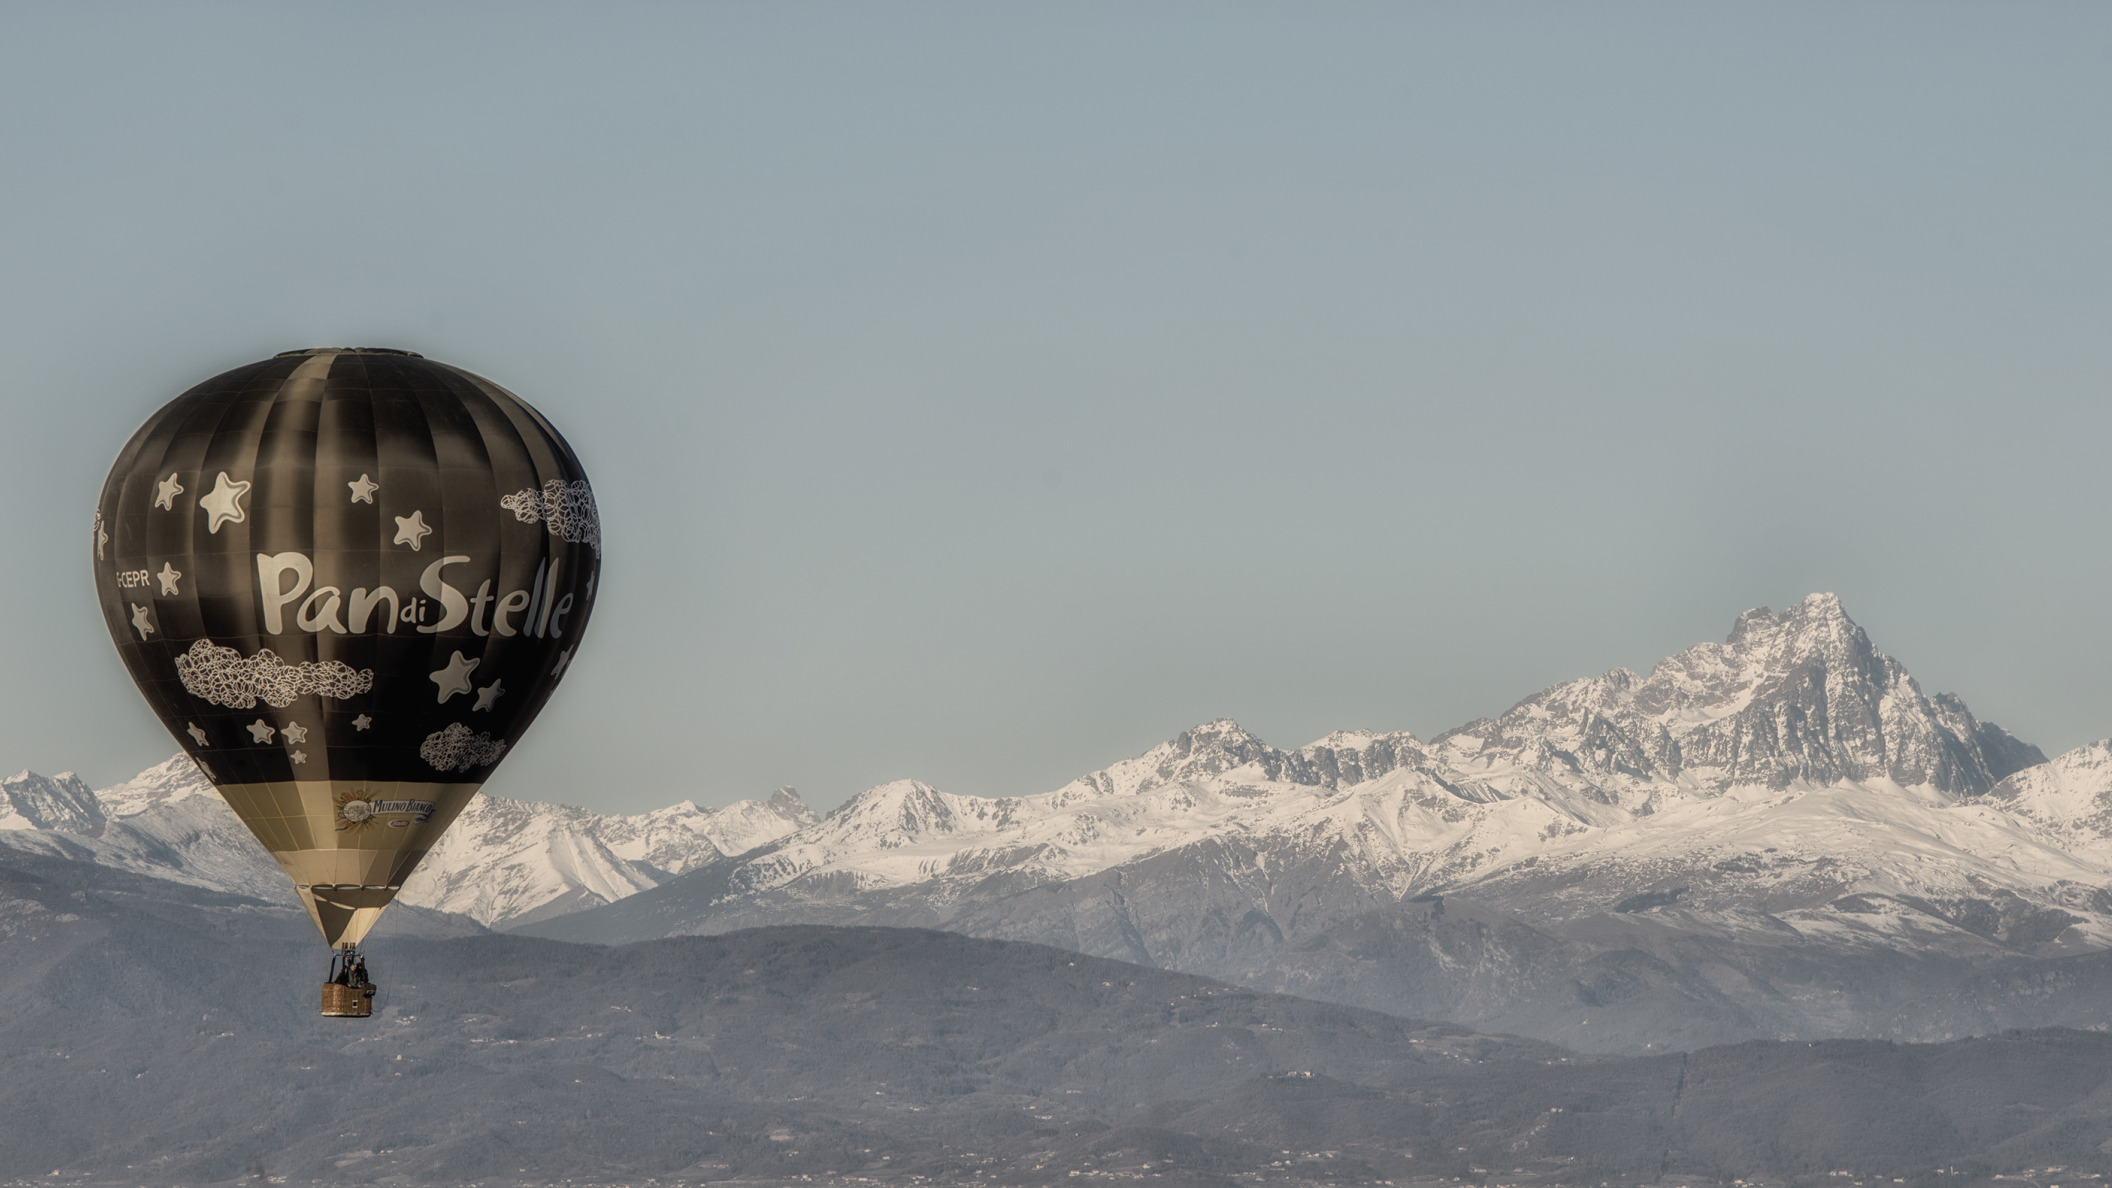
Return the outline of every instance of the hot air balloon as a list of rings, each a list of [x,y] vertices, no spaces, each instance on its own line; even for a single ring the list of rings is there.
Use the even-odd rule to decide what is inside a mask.
[[[490,380],[409,352],[376,348],[290,351],[209,379],[158,410],[126,443],[104,486],[95,515],[93,572],[106,623],[132,677],[166,727],[287,873],[334,955],[324,1014],[370,1014],[360,943],[424,856],[522,736],[566,673],[592,614],[602,545],[597,508],[583,468],[561,434],[533,408]]]

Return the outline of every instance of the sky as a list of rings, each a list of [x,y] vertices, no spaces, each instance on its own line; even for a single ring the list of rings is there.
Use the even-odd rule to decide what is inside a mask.
[[[0,447],[0,769],[74,770],[103,787],[175,750],[131,686],[96,612],[86,545],[95,497],[118,449],[145,416],[203,378],[286,349],[347,344],[408,348],[494,378],[562,428],[593,478],[608,548],[595,620],[567,682],[486,790],[615,811],[730,802],[792,784],[820,808],[901,776],[967,795],[1033,794],[1222,716],[1286,747],[1344,728],[1438,733],[1563,681],[1722,639],[1739,612],[1827,590],[1930,691],[1945,690],[2052,753],[2112,734],[2112,632],[2105,519],[2112,476],[2112,6],[2080,4],[1280,4],[13,5],[0,6]]]

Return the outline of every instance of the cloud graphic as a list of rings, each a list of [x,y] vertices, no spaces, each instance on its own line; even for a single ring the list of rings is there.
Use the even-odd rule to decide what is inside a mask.
[[[553,478],[545,483],[540,492],[530,487],[500,498],[500,506],[513,512],[518,521],[528,523],[545,522],[550,533],[570,542],[588,544],[599,558],[601,554],[601,537],[597,506],[588,483],[582,479],[568,483]]]
[[[468,727],[459,722],[426,737],[420,749],[420,756],[439,771],[465,771],[497,763],[507,748],[505,740],[495,740],[489,733],[472,733]]]
[[[309,695],[343,699],[371,691],[374,680],[373,669],[355,670],[338,660],[288,664],[267,647],[245,660],[235,648],[218,646],[202,638],[174,660],[180,680],[188,692],[215,705],[238,709],[252,709],[259,699],[274,707],[285,707],[299,697]]]

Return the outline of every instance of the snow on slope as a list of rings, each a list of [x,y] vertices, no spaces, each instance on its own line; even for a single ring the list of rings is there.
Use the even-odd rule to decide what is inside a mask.
[[[1932,788],[1951,797],[1978,795],[2015,770],[2044,761],[2044,756],[1991,724],[1978,723],[1954,695],[1926,696],[1898,662],[1875,649],[1832,594],[1813,594],[1777,617],[1763,607],[1742,615],[1724,644],[1704,643],[1660,662],[1646,679],[1624,669],[1554,687],[1523,701],[1504,714],[1440,735],[1432,749],[1464,777],[1519,794],[1552,782],[1586,789],[1631,811],[1671,798],[1752,785],[1780,788],[1875,780]]]
[[[54,777],[46,777],[33,772],[25,771],[0,781],[0,831],[59,830],[91,835],[99,831],[103,824],[103,813],[95,796],[78,776],[71,772],[63,772]]]
[[[608,816],[569,806],[478,796],[418,868],[400,895],[401,902],[470,916],[489,926],[506,926],[619,899],[701,864],[752,849],[817,819],[795,792],[782,788],[768,802],[744,801],[714,812],[689,802],[642,815]],[[0,783],[0,842],[277,902],[293,902],[292,887],[277,864],[186,755],[179,754],[123,783],[95,793],[71,773],[49,778],[27,772]]]
[[[1955,696],[1924,694],[1899,663],[1876,649],[1831,595],[1813,595],[1779,615],[1763,609],[1742,615],[1723,644],[1702,644],[1661,662],[1646,679],[1626,670],[1562,684],[1425,744],[1406,734],[1337,733],[1293,751],[1275,749],[1228,720],[1212,722],[1046,795],[991,800],[950,795],[910,779],[877,786],[733,870],[708,915],[737,910],[744,899],[786,905],[865,892],[913,892],[939,920],[953,902],[1096,874],[1227,838],[1251,852],[1265,882],[1297,866],[1342,868],[1363,888],[1389,898],[1475,886],[1541,916],[1599,913],[1625,901],[1679,903],[1697,911],[1810,913],[1848,894],[1921,902],[2015,902],[2034,928],[2097,904],[2112,876],[2111,854],[2077,853],[2041,819],[2016,815],[1983,798],[1992,786],[2044,757],[1995,726],[1977,721]],[[2112,943],[2112,925],[2078,914],[2069,943]],[[1814,930],[1835,929],[1833,916],[1812,916]]]
[[[178,755],[126,782],[88,797],[99,825],[92,830],[59,826],[33,834],[13,834],[0,838],[8,844],[86,859],[131,872],[291,904],[295,899],[283,872],[184,755]]]
[[[1338,732],[1295,750],[1276,749],[1228,720],[1214,721],[1044,795],[994,799],[950,795],[912,779],[880,784],[819,819],[790,791],[713,812],[687,802],[627,818],[480,796],[408,884],[403,901],[470,915],[492,926],[524,923],[625,898],[708,865],[724,873],[716,902],[829,900],[863,892],[914,891],[943,919],[948,902],[1099,874],[1215,842],[1236,841],[1264,880],[1323,866],[1385,900],[1470,886],[1543,917],[1589,914],[1626,901],[1683,904],[1680,910],[1778,913],[1824,931],[1840,921],[1810,913],[1846,895],[1877,905],[1854,927],[1880,928],[1883,901],[2017,901],[2016,917],[2074,914],[2070,941],[2112,942],[2096,914],[2112,875],[2112,748],[2044,764],[2037,750],[1973,716],[1955,696],[1924,694],[1899,663],[1876,649],[1831,595],[1813,595],[1778,615],[1762,608],[1741,616],[1724,642],[1701,644],[1659,663],[1646,678],[1624,669],[1556,686],[1426,744],[1405,733]],[[179,757],[103,795],[112,824],[142,835],[151,814],[225,808]],[[110,861],[152,861],[143,841],[110,851]]]
[[[687,800],[646,814],[604,818],[597,834],[616,855],[665,877],[681,874],[717,857],[740,855],[820,820],[793,788],[779,787],[767,801],[744,800],[717,810],[706,810]]]
[[[404,884],[399,898],[404,902],[469,916],[488,925],[525,922],[620,899],[655,885],[655,880],[636,865],[615,855],[595,833],[602,817],[583,808],[516,801],[488,795],[476,796]]]
[[[1393,850],[1428,847],[1449,829],[1442,810],[1428,805],[1438,785],[1411,764],[1422,763],[1421,747],[1408,735],[1339,734],[1291,753],[1271,747],[1228,719],[1195,727],[1139,756],[1080,778],[1049,794],[995,799],[951,795],[910,779],[871,788],[746,864],[739,882],[746,890],[766,890],[811,877],[825,877],[832,894],[930,881],[975,881],[996,874],[1037,883],[1089,874],[1211,837],[1300,829],[1299,818],[1344,803],[1337,792],[1345,778],[1397,802],[1406,793],[1414,806],[1382,810],[1409,815],[1386,826]],[[1380,788],[1372,779],[1396,772],[1393,784]]]
[[[817,818],[792,789],[779,789],[768,802],[743,801],[719,810],[702,809],[690,801],[644,814],[611,817],[577,807],[478,795],[404,884],[402,902],[470,916],[491,927],[517,925],[620,899],[653,886],[664,879],[788,834]]]
[[[127,781],[95,793],[104,812],[111,818],[128,818],[194,798],[220,801],[219,794],[186,755],[179,753]]]
[[[1990,803],[2031,822],[2057,840],[2068,851],[2101,866],[2112,866],[2112,740],[2100,740],[2063,754],[2045,764],[2013,774],[1997,785],[1987,798]]]
[[[1267,779],[1329,744],[1322,743],[1193,779],[1152,785],[1132,794],[1079,801],[1073,792],[998,801],[949,796],[912,781],[880,786],[747,864],[734,884],[744,893],[825,885],[829,894],[927,883],[935,894],[1003,872],[1024,886],[1096,873],[1216,837],[1237,837],[1278,866],[1327,855],[1361,870],[1363,882],[1398,898],[1483,884],[1493,891],[1531,891],[1537,915],[1586,914],[1677,881],[1696,891],[1685,902],[1703,908],[1789,911],[1815,907],[1853,891],[1906,896],[1982,896],[1995,887],[2074,907],[2112,880],[2107,864],[2067,852],[2038,826],[1989,803],[1879,780],[1779,789],[1749,784],[1659,800],[1652,811],[1627,813],[1555,782],[1536,793],[1497,797],[1427,767],[1405,765],[1347,788]],[[1241,750],[1253,739],[1228,721],[1198,729]],[[2112,942],[2112,930],[2091,923],[2072,939]],[[1192,746],[1194,731],[1166,746]]]

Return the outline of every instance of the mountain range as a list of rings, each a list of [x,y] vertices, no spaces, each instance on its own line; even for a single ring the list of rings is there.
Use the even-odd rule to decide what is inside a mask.
[[[232,1183],[567,1185],[960,1185],[1148,1181],[1156,1185],[1475,1184],[1498,1188],[1558,1185],[1906,1184],[1940,1186],[2095,1183],[2112,1169],[2112,1037],[2079,1031],[2018,1032],[1939,1045],[1757,1042],[1654,1057],[1583,1057],[1553,1045],[1271,993],[1043,946],[910,929],[782,926],[605,947],[489,933],[462,917],[409,906],[390,912],[368,941],[385,978],[372,1020],[316,1016],[317,938],[302,910],[21,848],[0,848],[0,1184],[88,1185]]]
[[[1426,741],[1405,733],[1343,732],[1285,751],[1223,719],[1041,795],[998,799],[951,795],[911,779],[878,785],[819,817],[790,791],[712,811],[686,803],[631,817],[481,796],[406,886],[401,901],[531,936],[613,943],[785,924],[907,925],[1038,944],[1368,1008],[1541,1037],[1591,1051],[1654,1051],[1764,1037],[1875,1036],[1932,1041],[2015,1026],[2101,1026],[2112,932],[2112,744],[2099,742],[2051,759],[1946,694],[1928,694],[1826,594],[1740,616],[1724,642],[1697,644],[1641,675],[1624,669],[1559,685]],[[181,757],[96,794],[74,777],[21,775],[0,784],[0,843],[274,901],[288,899],[282,875]]]
[[[781,788],[763,801],[742,801],[713,811],[687,801],[649,813],[612,817],[576,807],[480,796],[464,811],[405,888],[398,902],[468,917],[484,925],[505,927],[624,898],[707,862],[750,850],[819,819],[792,788]],[[277,902],[294,902],[283,873],[186,756],[180,754],[121,784],[93,793],[73,772],[47,777],[26,771],[0,782],[0,844],[74,857],[129,871]]]

